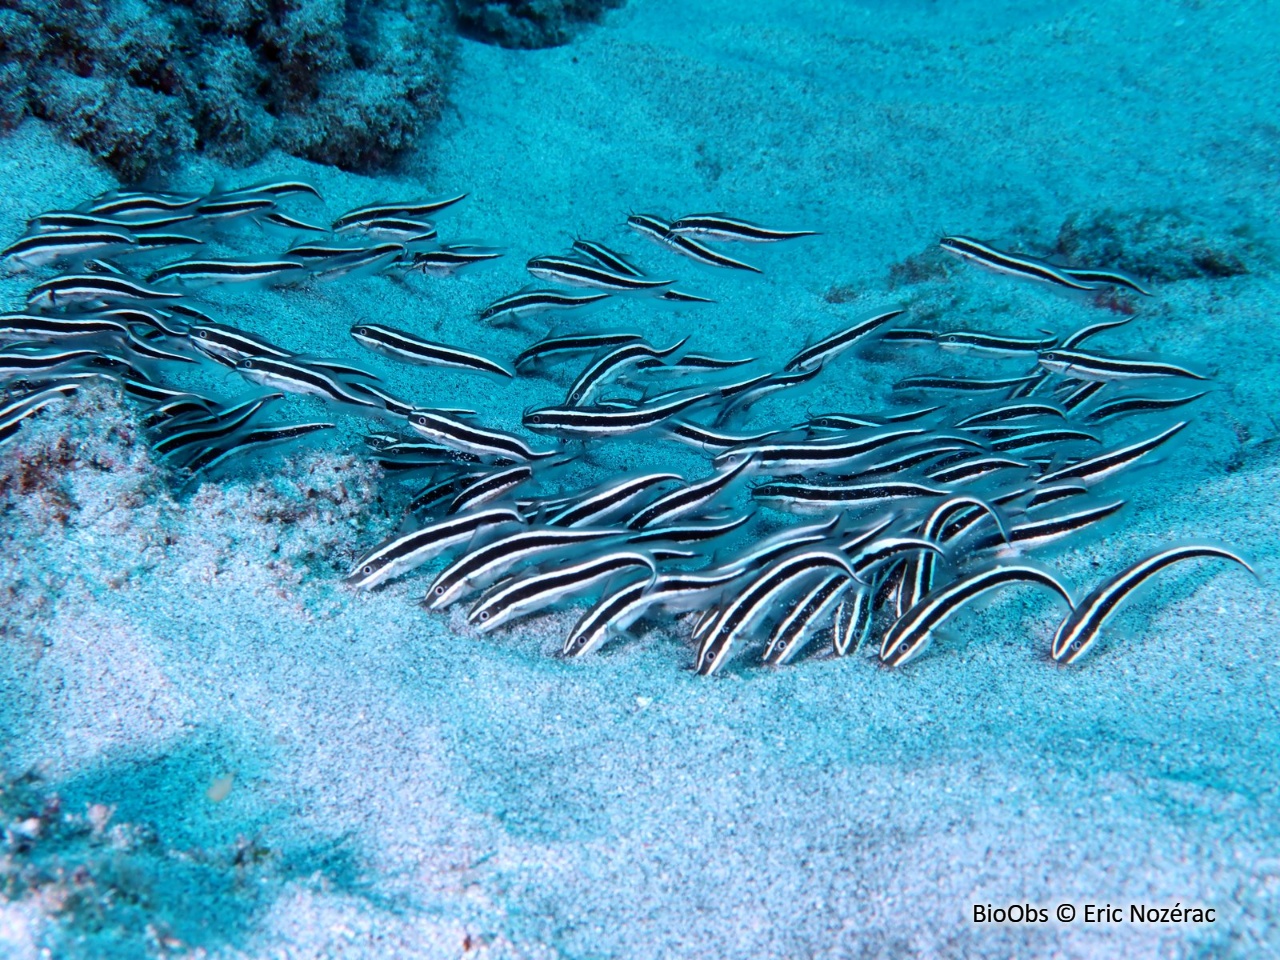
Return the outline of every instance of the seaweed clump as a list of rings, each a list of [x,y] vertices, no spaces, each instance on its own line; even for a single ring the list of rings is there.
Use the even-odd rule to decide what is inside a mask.
[[[511,48],[540,48],[561,45],[570,41],[582,25],[599,21],[606,10],[622,6],[626,0],[457,0],[459,30],[473,38]]]
[[[175,156],[188,151],[206,152],[230,163],[250,163],[272,147],[313,161],[351,169],[382,168],[413,143],[418,132],[440,114],[453,30],[443,0],[130,0],[68,0],[54,5],[39,0],[6,0],[0,15],[0,130],[12,128],[27,114],[49,121],[69,139],[98,157],[125,180],[136,181],[166,166]]]

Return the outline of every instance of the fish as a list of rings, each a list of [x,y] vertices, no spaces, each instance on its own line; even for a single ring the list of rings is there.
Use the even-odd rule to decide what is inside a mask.
[[[1164,548],[1125,569],[1102,583],[1080,602],[1059,625],[1052,640],[1051,659],[1064,664],[1073,664],[1079,661],[1096,643],[1104,626],[1132,592],[1161,570],[1186,560],[1198,558],[1220,558],[1239,564],[1256,577],[1256,570],[1241,557],[1227,549],[1208,545],[1185,545]]]
[[[1054,484],[1060,481],[1073,481],[1088,484],[1097,482],[1134,463],[1169,440],[1187,426],[1188,421],[1180,421],[1158,434],[1122,448],[1104,453],[1092,458],[1082,460],[1042,474],[1036,482],[1043,485]]]
[[[117,218],[125,218],[186,212],[200,202],[202,198],[194,195],[169,193],[113,192],[101,196],[86,206],[88,212],[99,216]]]
[[[685,395],[666,402],[631,408],[581,407],[569,406],[539,408],[526,413],[521,420],[526,429],[540,433],[550,433],[570,439],[584,439],[626,435],[659,426],[665,421],[693,407],[716,397],[715,391]]]
[[[753,518],[754,513],[749,513],[723,522],[691,522],[676,524],[651,525],[626,537],[627,542],[634,545],[640,545],[650,543],[687,543],[704,542],[724,536],[742,527]]]
[[[1013,400],[1031,396],[1051,381],[1049,371],[1041,367],[1037,366],[1030,371],[1020,382],[1013,385],[1006,394],[1006,399]]]
[[[502,536],[465,553],[439,574],[428,589],[424,602],[430,610],[443,610],[467,594],[490,584],[512,567],[533,565],[569,551],[580,550],[585,546],[616,537],[622,531],[610,528],[540,528],[524,529]]]
[[[858,581],[871,585],[866,576],[877,567],[906,553],[930,552],[943,555],[944,551],[940,545],[930,540],[918,537],[873,537],[867,543],[865,536],[858,536],[849,541],[840,545],[840,550],[850,557],[850,564]],[[891,521],[882,523],[887,527]]]
[[[724,451],[731,448],[763,442],[776,435],[774,431],[750,436],[732,435],[721,433],[712,428],[678,418],[673,418],[662,425],[662,432],[667,436],[707,452],[712,451]]]
[[[1097,334],[1130,323],[1134,318],[1134,314],[1114,319],[1110,319],[1093,323],[1077,330],[1063,339],[1057,346],[1060,350],[1074,350],[1087,339]]]
[[[194,283],[262,282],[300,275],[305,269],[301,263],[291,260],[241,261],[211,260],[188,260],[164,266],[151,273],[146,280],[151,284],[172,281],[189,284]]]
[[[407,419],[417,407],[413,404],[403,400],[369,383],[354,382],[349,385],[357,392],[365,394],[373,398],[380,403],[385,411],[392,416],[403,419]]]
[[[289,230],[322,233],[327,232],[326,228],[302,221],[277,211],[271,211],[264,214],[258,221]]]
[[[843,573],[830,573],[811,587],[796,603],[789,614],[777,624],[762,654],[762,661],[775,666],[784,665],[801,649],[818,623],[841,599],[851,582]]]
[[[923,428],[908,427],[880,432],[864,437],[856,435],[834,441],[760,444],[730,449],[716,456],[713,461],[718,467],[741,461],[750,462],[754,467],[778,473],[785,471],[810,472],[831,471],[855,462],[868,453],[907,440],[919,437],[926,432]]]
[[[318,200],[323,199],[317,188],[313,185],[303,181],[293,180],[267,181],[266,182],[219,192],[216,196],[223,199],[228,199],[247,196],[265,196],[276,197],[306,194]]]
[[[558,451],[535,451],[517,436],[501,431],[481,427],[436,410],[415,409],[408,419],[409,426],[419,434],[453,449],[483,457],[497,456],[523,462],[548,458],[557,455]]]
[[[168,250],[172,248],[204,245],[204,240],[185,234],[136,232],[135,237],[135,244],[121,253],[144,253],[156,250]],[[105,271],[113,272],[123,276],[123,271]]]
[[[1135,413],[1162,412],[1190,403],[1205,396],[1205,391],[1188,396],[1174,397],[1152,397],[1132,396],[1122,397],[1100,404],[1082,416],[1082,422],[1091,425]]]
[[[369,248],[365,245],[356,243],[342,246],[327,242],[304,241],[289,248],[284,255],[287,259],[312,265],[338,259],[355,257],[365,254]]]
[[[846,431],[867,428],[880,428],[893,423],[907,422],[920,419],[941,409],[941,406],[933,406],[896,414],[880,415],[826,414],[814,416],[799,426],[804,429],[817,430],[835,430]]]
[[[668,289],[658,295],[658,299],[668,301],[682,303],[717,303],[714,299],[701,296],[673,289]]]
[[[1004,356],[1015,356],[1029,353],[1033,354],[1050,348],[1057,342],[1055,337],[1025,338],[968,331],[945,331],[937,333],[935,340],[939,347],[950,350],[970,350],[991,353]]]
[[[648,570],[650,582],[657,576],[654,560],[648,555],[634,551],[614,550],[571,564],[558,566],[550,570],[512,579],[493,588],[480,599],[468,614],[468,622],[482,632],[488,632],[514,619],[534,613],[550,605],[586,592],[602,582],[642,569]]]
[[[732,414],[746,410],[770,394],[808,383],[819,375],[823,368],[820,363],[789,373],[766,374],[748,381],[721,387],[718,392],[721,397],[728,400],[716,418],[715,425],[720,426],[729,419]]]
[[[623,256],[598,242],[576,238],[573,242],[572,247],[574,251],[588,258],[597,264],[615,273],[640,278],[646,276],[643,272]]]
[[[464,193],[455,196],[436,200],[399,202],[372,205],[352,210],[336,219],[332,226],[335,231],[356,227],[366,222],[387,217],[415,218],[428,217],[458,203],[469,195]]]
[[[1121,500],[1056,517],[1026,521],[1010,526],[1006,534],[1001,535],[991,534],[977,541],[973,547],[978,551],[996,549],[1010,550],[1037,547],[1075,533],[1114,514],[1126,504]]]
[[[720,213],[686,215],[679,218],[668,227],[668,233],[678,236],[695,237],[700,239],[727,242],[771,242],[817,235],[816,231],[801,230],[789,231],[768,228]]]
[[[505,254],[502,250],[466,244],[445,244],[435,250],[413,252],[407,266],[411,269],[420,271],[425,275],[439,277],[451,276],[460,269],[500,258]]]
[[[378,353],[409,363],[488,373],[513,379],[514,373],[498,363],[483,356],[419,337],[409,332],[379,324],[360,323],[353,326],[350,331],[353,338],[362,345]]]
[[[881,312],[858,322],[807,347],[795,355],[784,367],[784,372],[791,372],[806,369],[816,364],[820,366],[829,362],[836,356],[850,348],[869,334],[905,312],[905,308],[896,308],[888,311]]]
[[[346,581],[358,589],[369,590],[390,579],[407,573],[453,546],[470,541],[481,532],[488,532],[490,528],[523,523],[519,513],[510,507],[499,507],[449,517],[391,539],[359,558]]]
[[[36,234],[20,238],[0,252],[0,261],[4,261],[10,268],[23,269],[33,268],[64,261],[82,259],[89,256],[119,252],[137,244],[137,239],[129,232],[121,228],[97,228]]]
[[[575,498],[550,515],[545,522],[550,526],[561,527],[580,527],[588,524],[600,522],[625,510],[637,500],[650,492],[654,487],[671,482],[683,482],[683,477],[673,473],[651,473],[638,476],[628,476],[618,481],[612,481],[580,498]]]
[[[29,291],[27,301],[31,306],[60,307],[69,304],[103,303],[109,304],[121,301],[152,301],[180,298],[182,294],[150,288],[127,277],[97,274],[59,276],[38,284]]]
[[[644,235],[696,261],[707,265],[724,267],[758,273],[762,272],[758,267],[724,255],[687,236],[670,233],[670,224],[658,217],[646,214],[636,214],[628,217],[628,225]]]
[[[789,527],[760,541],[745,553],[737,555],[716,568],[722,571],[743,571],[758,570],[790,554],[800,552],[803,548],[820,547],[832,538],[844,519],[838,515],[811,526]]]
[[[257,336],[226,325],[211,322],[192,324],[189,329],[190,342],[205,355],[218,362],[233,367],[240,361],[248,357],[273,357],[286,360],[291,356],[289,352]]]
[[[1021,419],[1043,417],[1065,418],[1065,412],[1059,405],[1033,400],[1015,400],[976,414],[971,415],[957,422],[956,426],[962,429],[994,424],[1002,424]]]
[[[517,321],[527,316],[551,310],[570,310],[598,303],[610,297],[610,293],[604,292],[580,294],[557,290],[539,290],[527,289],[499,299],[485,307],[478,316],[480,320],[498,323]]]
[[[1005,453],[1045,445],[1061,446],[1067,444],[1083,442],[1099,443],[1101,439],[1097,435],[1083,430],[1059,426],[1053,426],[1026,430],[992,440],[989,445],[994,452]]]
[[[195,212],[197,216],[206,220],[229,219],[273,210],[276,206],[276,200],[270,197],[245,195],[211,199],[200,202],[197,206]]]
[[[197,363],[196,359],[181,352],[165,349],[162,344],[166,339],[163,334],[153,328],[138,325],[128,328],[121,346],[128,352],[149,358],[182,363]]]
[[[683,612],[703,606],[740,575],[731,572],[710,574],[688,573],[660,573],[651,581],[634,581],[602,597],[578,622],[566,638],[562,652],[565,657],[583,657],[595,651],[611,637],[625,631],[653,607],[660,607],[669,612]]]
[[[692,372],[719,371],[731,369],[756,362],[757,358],[727,359],[719,358],[698,354],[685,354],[673,363],[651,368],[656,372],[684,374]]]
[[[324,430],[334,429],[336,424],[323,422],[263,426],[247,431],[216,447],[212,447],[190,462],[184,468],[192,479],[197,475],[211,472],[230,460],[238,460],[263,447],[281,443]]]
[[[1088,291],[1096,289],[1096,285],[1078,280],[1060,268],[1055,267],[1035,258],[1000,251],[973,238],[962,236],[949,236],[941,239],[939,245],[949,253],[992,270],[1014,276],[1035,280],[1070,289]]]
[[[870,636],[873,619],[873,601],[874,590],[864,584],[853,584],[836,610],[832,626],[833,654],[837,656],[855,655]]]
[[[774,481],[757,486],[752,491],[753,498],[781,510],[793,512],[823,512],[857,505],[882,504],[901,499],[926,498],[945,496],[948,491],[910,482],[878,482],[872,483],[827,485],[811,483]]]
[[[746,466],[745,462],[714,473],[706,479],[671,492],[642,508],[623,523],[629,529],[639,531],[669,523],[707,506],[739,478]]]
[[[28,220],[28,233],[45,233],[63,231],[76,231],[100,229],[130,233],[161,230],[192,220],[194,215],[187,213],[157,217],[149,220],[122,220],[108,216],[78,211],[48,211]]]
[[[0,404],[0,439],[8,438],[26,420],[55,401],[69,397],[80,388],[80,382],[71,381],[58,383],[23,394]]]
[[[886,342],[919,343],[935,343],[938,335],[937,331],[923,328],[894,328],[884,332],[880,340]]]
[[[1107,386],[1107,381],[1097,380],[1090,380],[1079,383],[1076,387],[1063,397],[1062,402],[1063,409],[1070,412],[1090,399]]]
[[[662,360],[679,350],[688,341],[687,336],[666,349],[657,349],[644,342],[629,343],[617,347],[603,354],[586,367],[572,385],[566,397],[566,405],[585,406],[595,400],[600,390],[615,379],[625,370],[632,367],[642,368],[661,364]]]
[[[945,464],[927,472],[926,477],[933,482],[945,484],[969,483],[997,471],[1007,469],[1027,469],[1030,465],[1026,462],[1004,457],[980,455],[967,457],[958,462]]]
[[[702,638],[695,666],[698,675],[708,676],[716,672],[727,658],[735,642],[761,618],[773,610],[773,602],[779,595],[794,589],[813,576],[841,571],[849,581],[855,578],[847,557],[830,550],[814,549],[802,551],[780,559],[764,569],[726,605]]]
[[[91,315],[64,316],[18,313],[0,315],[0,337],[13,338],[56,339],[75,337],[111,335],[125,336],[128,332],[126,325],[111,318]]]
[[[215,440],[233,433],[259,413],[265,406],[282,398],[281,393],[272,393],[252,398],[235,406],[219,411],[212,417],[186,429],[162,431],[163,435],[153,446],[153,452],[158,456],[166,459],[197,446],[208,446]]]
[[[1072,601],[1069,591],[1051,575],[1035,567],[1020,565],[1006,565],[994,567],[959,578],[929,593],[894,622],[883,638],[879,660],[886,666],[899,667],[916,658],[927,648],[936,630],[971,601],[993,589],[1016,583],[1039,584],[1052,590],[1071,607]]]
[[[1033,379],[1032,375],[1008,378],[985,378],[955,377],[937,374],[904,378],[893,385],[893,390],[943,390],[968,392],[1004,390],[1018,387]]]
[[[1080,379],[1100,381],[1120,381],[1138,378],[1169,377],[1179,377],[1200,380],[1208,379],[1202,375],[1178,366],[1161,362],[1102,356],[1081,351],[1056,349],[1039,353],[1038,363],[1050,371]]]
[[[329,373],[293,360],[270,357],[244,357],[236,363],[234,369],[248,380],[287,392],[317,396],[323,399],[366,407],[377,407],[376,403],[359,395]]]
[[[369,236],[396,241],[405,244],[434,240],[438,235],[437,229],[431,222],[405,217],[391,216],[373,218],[339,229],[339,233],[357,229]]]
[[[633,333],[579,333],[545,337],[524,350],[515,359],[513,365],[519,372],[538,364],[578,354],[593,353],[600,350],[613,348],[642,340],[642,335]]]
[[[368,273],[384,267],[403,256],[405,249],[404,245],[396,242],[383,242],[354,253],[333,257],[312,266],[315,275],[330,279],[337,276],[356,273]]]
[[[513,489],[531,480],[534,472],[527,464],[519,464],[477,479],[458,492],[446,510],[445,515],[453,515],[476,509],[505,495]]]
[[[654,289],[672,284],[674,280],[657,280],[620,273],[589,263],[567,257],[539,256],[529,260],[526,265],[528,272],[537,279],[573,286],[588,287],[614,292],[636,291]]]
[[[944,440],[939,440],[917,449],[866,465],[859,465],[855,473],[838,475],[831,477],[837,482],[853,482],[857,480],[897,473],[922,465],[942,457],[946,457],[946,463],[951,463],[954,454],[972,455],[974,447],[978,446],[977,441],[965,442],[951,442]]]
[[[453,473],[440,480],[435,480],[419,490],[410,501],[405,510],[406,514],[430,513],[446,501],[450,502],[471,483],[491,475],[490,469]]]
[[[51,371],[70,363],[83,360],[87,361],[104,357],[99,351],[91,349],[57,349],[49,348],[28,352],[12,349],[0,351],[0,377]]]
[[[1127,274],[1117,270],[1096,269],[1088,268],[1062,268],[1062,272],[1077,281],[1094,286],[1121,286],[1133,290],[1143,296],[1153,296],[1153,294],[1135,279]]]
[[[1007,539],[1008,533],[1004,520],[992,505],[981,499],[966,495],[958,495],[949,498],[935,507],[919,527],[918,535],[927,542],[950,544],[984,516],[988,516],[997,524],[1002,538]],[[939,554],[928,551],[920,551],[906,559],[898,592],[899,616],[914,606],[933,589],[938,566]],[[964,527],[957,526],[954,522],[958,516],[967,518]]]

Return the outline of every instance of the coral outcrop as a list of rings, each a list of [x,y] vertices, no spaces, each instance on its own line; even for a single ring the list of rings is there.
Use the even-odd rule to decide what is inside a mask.
[[[625,0],[457,0],[459,28],[467,36],[513,48],[540,48],[567,43],[584,23],[598,22],[606,10],[622,6]]]
[[[128,180],[138,180],[190,149],[206,152],[233,163],[250,162],[272,147],[318,162],[363,169],[383,166],[412,143],[417,133],[440,114],[454,26],[443,0],[146,0],[69,0],[54,5],[37,0],[6,0],[0,15],[0,129],[10,128],[28,114],[44,118]]]

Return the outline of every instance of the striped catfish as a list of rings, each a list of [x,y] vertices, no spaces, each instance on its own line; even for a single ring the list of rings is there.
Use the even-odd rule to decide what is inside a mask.
[[[1052,659],[1060,663],[1073,664],[1083,657],[1096,643],[1104,626],[1131,594],[1161,570],[1186,560],[1200,558],[1216,558],[1228,560],[1242,566],[1256,577],[1256,571],[1241,557],[1224,548],[1207,545],[1185,545],[1163,549],[1130,566],[1101,584],[1079,603],[1056,629],[1051,648]]]

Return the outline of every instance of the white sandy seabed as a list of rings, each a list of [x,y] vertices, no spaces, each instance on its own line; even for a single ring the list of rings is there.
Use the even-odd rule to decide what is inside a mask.
[[[1096,307],[958,266],[892,290],[888,271],[952,231],[1047,251],[1070,216],[1170,217],[1245,258],[1248,274],[1168,281],[1106,348],[1157,352],[1212,372],[1216,385],[1165,462],[1123,484],[1125,521],[1050,558],[1077,591],[1162,543],[1198,537],[1232,544],[1256,561],[1262,582],[1224,566],[1182,567],[1119,619],[1097,657],[1072,671],[1045,662],[1057,608],[1035,592],[1015,591],[964,617],[928,655],[899,673],[819,657],[777,671],[742,667],[709,681],[691,675],[685,642],[656,629],[580,663],[550,657],[576,613],[560,612],[488,638],[420,609],[421,574],[363,596],[339,584],[345,564],[389,530],[404,493],[353,456],[304,453],[261,474],[173,496],[110,394],[93,394],[33,425],[0,455],[6,486],[0,558],[4,621],[0,713],[7,794],[59,795],[63,817],[98,826],[9,844],[0,930],[2,956],[417,957],[1258,957],[1279,955],[1277,490],[1274,224],[1277,218],[1276,23],[1266,4],[1130,3],[756,3],[635,0],[567,48],[523,53],[464,43],[451,110],[403,175],[371,180],[276,157],[250,171],[191,168],[174,186],[300,175],[320,184],[330,213],[386,197],[472,191],[441,232],[507,245],[511,256],[492,269],[447,282],[353,279],[314,288],[227,294],[220,315],[296,349],[373,363],[345,333],[356,318],[384,320],[510,359],[531,336],[476,327],[476,308],[519,285],[522,260],[586,234],[634,251],[654,271],[675,270],[718,305],[663,313],[631,305],[592,322],[641,326],[655,344],[689,333],[705,352],[782,357],[845,318],[901,299],[947,323],[1016,332],[1071,329],[1104,316]],[[696,273],[624,233],[625,213],[719,209],[823,232],[815,240],[745,253],[766,268],[763,278]],[[0,233],[112,184],[36,124],[0,140]],[[391,387],[430,400],[477,406],[502,423],[562,388],[544,380],[501,387],[381,365]],[[906,369],[882,355],[843,359],[810,395],[761,410],[762,421],[867,403]],[[1077,905],[1075,923],[974,925],[973,904]],[[1129,904],[1215,908],[1213,924],[1132,924]],[[1083,923],[1085,903],[1122,905],[1124,923]],[[7,279],[0,292],[15,307],[26,281]],[[31,472],[53,450],[73,464]],[[234,392],[233,374],[209,387]]]

